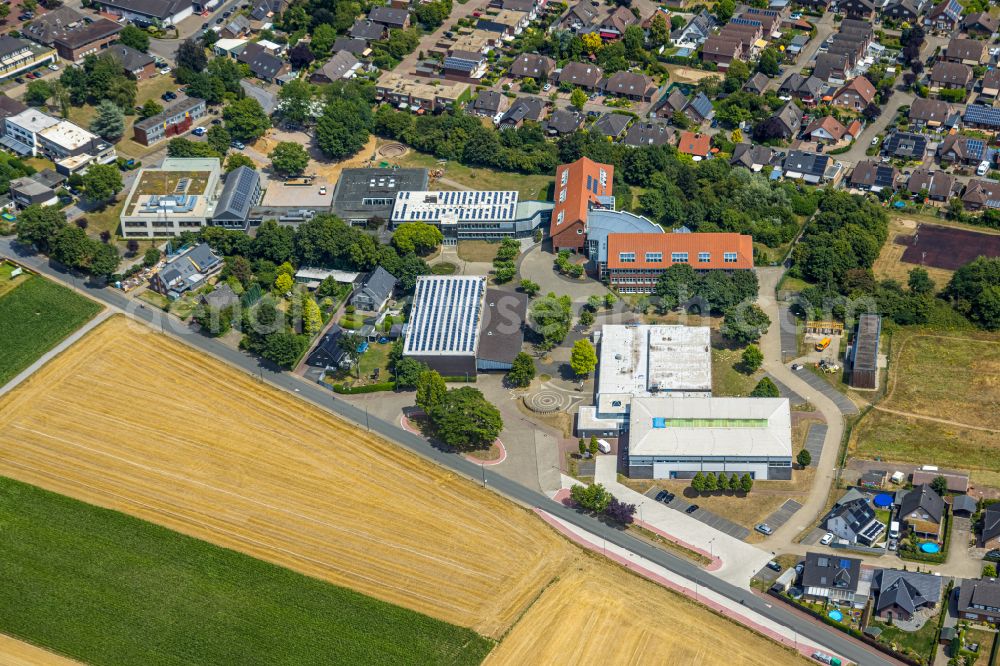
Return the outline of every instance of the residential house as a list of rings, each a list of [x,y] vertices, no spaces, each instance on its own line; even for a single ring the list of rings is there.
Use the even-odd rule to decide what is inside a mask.
[[[717,23],[715,17],[706,10],[703,10],[692,17],[690,21],[683,27],[676,30],[671,33],[671,39],[675,45],[684,48],[696,48],[707,40]]]
[[[338,51],[328,61],[310,76],[310,81],[313,83],[325,84],[330,83],[344,79],[352,79],[362,67],[360,61],[351,53],[347,51]]]
[[[1000,130],[1000,109],[981,104],[969,104],[966,108],[962,118],[963,122],[966,127],[988,130],[993,132]]]
[[[998,549],[1000,549],[1000,504],[991,504],[986,506],[982,513],[982,524],[980,536],[981,547],[988,551]]]
[[[976,621],[996,624],[1000,623],[1000,583],[993,580],[984,580],[968,579],[961,582],[958,595],[957,610],[959,618]]]
[[[945,202],[950,199],[956,188],[956,181],[952,176],[942,171],[932,171],[927,167],[918,167],[907,180],[906,188],[914,197],[924,192],[931,201]]]
[[[205,115],[207,111],[205,100],[199,98],[191,97],[181,100],[166,108],[163,112],[142,120],[138,120],[133,124],[134,140],[142,145],[149,146],[159,141],[186,133],[191,129],[195,120]]]
[[[609,138],[613,141],[620,139],[624,134],[632,119],[629,115],[608,112],[601,116],[592,126],[591,130]]]
[[[397,282],[396,278],[382,267],[378,266],[375,270],[370,273],[350,298],[350,304],[359,310],[369,312],[378,312],[382,310],[391,296]]]
[[[975,12],[966,16],[963,22],[962,26],[965,32],[971,36],[984,37],[989,37],[995,34],[1000,28],[1000,17],[994,16],[988,12]]]
[[[405,10],[387,6],[377,6],[372,8],[368,15],[368,20],[381,25],[385,26],[386,29],[407,29],[410,25],[410,19],[409,12]]]
[[[560,29],[573,31],[578,34],[584,34],[592,31],[600,19],[600,12],[597,5],[592,4],[589,0],[582,0],[568,9],[567,13],[560,19],[559,24]]]
[[[970,39],[966,38],[953,38],[949,42],[944,52],[943,57],[945,61],[960,63],[974,67],[988,62],[987,42],[983,40]]]
[[[612,40],[621,38],[628,27],[638,24],[639,20],[628,7],[618,5],[613,9],[609,13],[600,23],[598,27],[598,32],[602,39],[607,40]]]
[[[894,158],[919,162],[924,159],[927,148],[927,136],[910,132],[896,132],[890,133],[882,145],[882,153]]]
[[[366,19],[357,19],[347,33],[351,38],[368,42],[383,40],[387,34],[387,30],[385,25]]]
[[[874,614],[887,621],[898,620],[910,621],[918,610],[935,608],[942,596],[942,577],[931,574],[880,568],[874,572],[871,587],[875,597]]]
[[[657,86],[654,80],[648,75],[633,72],[619,71],[608,77],[604,84],[605,94],[620,96],[635,101],[647,102],[652,101],[653,97],[657,90]]]
[[[523,53],[513,62],[510,68],[510,72],[511,76],[519,78],[531,78],[540,81],[546,81],[555,67],[555,63],[553,59],[549,57],[530,53]]]
[[[509,107],[509,98],[497,91],[491,90],[483,90],[479,94],[469,109],[473,114],[489,118],[493,118],[500,114],[504,113]]]
[[[929,76],[930,87],[931,91],[935,92],[941,89],[969,89],[973,81],[973,69],[967,65],[955,62],[937,61],[934,65]]]
[[[486,56],[481,52],[452,49],[444,60],[442,70],[444,77],[450,79],[474,81],[480,79],[486,74],[487,68]]]
[[[844,54],[839,54],[827,52],[821,53],[817,56],[812,76],[816,77],[822,81],[833,83],[843,82],[850,78],[850,74],[853,66],[848,56]]]
[[[946,505],[940,495],[927,484],[921,484],[910,491],[903,497],[898,513],[900,520],[907,526],[910,531],[920,537],[939,539],[943,538],[941,531],[945,519]]]
[[[10,198],[17,207],[22,209],[30,205],[48,206],[60,204],[56,189],[34,177],[27,176],[10,180],[9,189]]]
[[[598,67],[594,65],[580,62],[570,62],[558,73],[558,84],[582,88],[586,90],[597,90],[603,78],[603,71]]]
[[[306,362],[307,365],[324,369],[348,367],[350,363],[346,350],[341,345],[340,341],[344,334],[344,330],[338,324],[333,324],[325,335],[321,339],[315,348],[309,355]]]
[[[833,116],[821,116],[816,118],[808,125],[804,131],[804,135],[817,142],[831,144],[839,143],[847,135],[848,129]]]
[[[959,135],[950,135],[945,137],[938,149],[938,154],[942,164],[951,163],[970,165],[977,165],[987,157],[987,142],[983,139]]]
[[[123,70],[137,80],[145,80],[159,76],[154,57],[123,44],[117,43],[108,48],[105,53],[119,62]]]
[[[711,35],[702,45],[701,57],[703,62],[715,64],[719,70],[725,71],[734,60],[745,60],[747,55],[741,40],[727,38],[720,35]]]
[[[994,98],[1000,95],[1000,69],[993,68],[987,71],[983,76],[981,86],[980,95]]]
[[[236,294],[228,283],[223,283],[208,294],[205,294],[200,297],[200,303],[209,309],[217,312],[234,307],[240,302],[240,297]]]
[[[194,6],[191,0],[96,0],[91,6],[111,15],[124,17],[140,27],[153,26],[175,26],[185,19],[194,14]]]
[[[481,30],[485,30],[500,34],[504,40],[509,41],[522,32],[529,22],[529,15],[524,12],[506,10],[502,10],[495,15],[484,15],[479,18],[476,27]]]
[[[546,105],[544,101],[538,97],[526,96],[522,96],[515,100],[504,114],[498,124],[501,129],[506,129],[519,127],[526,121],[541,122],[545,109]]]
[[[278,16],[286,9],[288,4],[286,0],[257,0],[251,5],[250,14],[251,21],[256,24],[255,29],[262,29],[266,23],[270,23],[274,17]]]
[[[240,81],[240,85],[246,97],[250,97],[256,100],[267,115],[270,116],[277,110],[278,102],[278,98],[277,94],[266,88],[256,85],[246,79]]]
[[[970,517],[978,511],[978,503],[976,499],[967,495],[956,495],[952,498],[951,507],[951,512],[952,516]]]
[[[42,14],[23,26],[23,36],[48,46],[53,47],[60,58],[69,62],[81,63],[86,56],[99,53],[117,40],[123,26],[105,18],[89,19],[70,8],[64,6]]]
[[[910,106],[908,117],[910,123],[918,130],[925,128],[936,129],[941,127],[953,113],[951,106],[945,101],[927,98],[915,97]]]
[[[574,109],[558,109],[551,113],[543,126],[546,132],[551,136],[555,136],[573,133],[581,127],[585,119],[583,115]]]
[[[901,22],[916,23],[918,19],[928,4],[929,0],[889,0],[882,8],[881,12],[883,17],[887,17]]]
[[[866,596],[856,600],[859,591],[861,559],[828,555],[814,552],[807,552],[802,574],[803,597],[813,601],[854,606],[859,601],[867,601]]]
[[[761,72],[757,72],[744,84],[743,91],[756,95],[763,95],[770,82],[770,78]]]
[[[792,96],[800,99],[807,104],[812,104],[818,102],[821,98],[826,88],[826,84],[820,78],[813,76],[805,77],[797,72],[793,72],[785,79],[779,87],[778,91],[780,95]]]
[[[739,24],[749,24],[753,25],[755,22],[760,25],[762,32],[762,37],[767,40],[781,35],[780,28],[783,18],[782,12],[775,9],[768,9],[753,7],[744,8],[733,21]]]
[[[973,211],[981,210],[984,208],[996,209],[1000,208],[1000,183],[976,179],[972,179],[968,183],[961,199],[966,210]]]
[[[895,190],[895,183],[899,176],[899,172],[895,167],[872,160],[863,160],[856,165],[849,180],[850,186],[857,189],[879,193],[884,190]]]
[[[942,0],[930,10],[924,18],[924,25],[943,31],[953,31],[960,23],[963,9],[962,5],[956,0]]]
[[[795,138],[801,129],[803,114],[802,110],[798,106],[792,102],[786,102],[768,121],[772,136],[777,136],[783,139],[788,140]]]
[[[733,165],[744,167],[754,172],[759,172],[766,168],[769,168],[774,160],[776,153],[773,149],[767,146],[752,144],[743,143],[735,145],[730,163]]]
[[[678,144],[678,152],[682,154],[690,155],[697,159],[702,159],[707,158],[711,150],[711,137],[703,134],[686,131],[681,132]]]
[[[383,75],[376,83],[376,98],[381,101],[385,101],[400,108],[409,108],[418,113],[436,112],[455,107],[460,99],[469,89],[469,83],[454,81],[427,82],[417,77],[390,72]]]
[[[870,547],[886,529],[886,525],[877,519],[873,508],[866,498],[862,497],[845,502],[838,503],[827,515],[824,522],[826,529],[840,539],[850,544],[862,544]]]
[[[698,124],[711,120],[715,113],[714,108],[711,102],[704,93],[699,92],[683,109],[683,113],[688,117],[691,122]]]
[[[843,12],[850,18],[865,20],[870,20],[877,10],[877,4],[871,0],[842,0],[838,4],[838,11]]]
[[[349,37],[338,37],[334,43],[332,49],[334,53],[342,51],[346,51],[357,57],[362,57],[366,56],[370,53],[370,49],[366,40]]]
[[[186,292],[195,290],[207,283],[207,279],[222,269],[224,262],[219,256],[215,255],[207,243],[200,243],[178,255],[168,258],[163,267],[150,278],[150,288],[172,299],[178,298]]]
[[[252,75],[265,82],[272,82],[280,76],[290,71],[290,64],[270,53],[257,43],[249,43],[237,57],[238,61],[248,65]]]
[[[654,105],[652,110],[660,117],[669,118],[675,113],[684,109],[688,104],[688,99],[679,89],[674,88],[670,93],[661,97]]]
[[[784,178],[796,180],[800,179],[807,183],[816,184],[829,182],[836,183],[843,176],[843,165],[833,160],[828,156],[804,151],[793,150],[788,152],[782,164]]]
[[[219,33],[220,37],[233,39],[245,37],[250,33],[251,28],[250,23],[250,19],[246,16],[242,14],[236,14],[231,19],[222,29]]]
[[[675,131],[663,121],[654,119],[649,121],[637,121],[630,126],[622,144],[632,147],[637,147],[651,145],[660,145],[673,144]]]
[[[860,112],[873,102],[876,95],[876,88],[863,76],[859,76],[852,80],[834,94],[831,105]]]

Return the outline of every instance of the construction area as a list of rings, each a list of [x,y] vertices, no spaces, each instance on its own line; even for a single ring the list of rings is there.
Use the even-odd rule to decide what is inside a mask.
[[[1000,235],[926,224],[920,224],[912,236],[897,236],[896,243],[907,246],[902,255],[902,261],[906,263],[950,270],[954,270],[970,262],[979,256],[1000,257]]]

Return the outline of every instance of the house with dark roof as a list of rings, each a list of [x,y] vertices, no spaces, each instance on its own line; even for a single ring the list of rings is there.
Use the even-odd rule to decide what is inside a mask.
[[[914,196],[918,195],[922,192],[926,192],[928,198],[934,201],[944,202],[950,199],[956,188],[956,181],[952,176],[942,171],[932,171],[927,167],[921,167],[914,170],[906,185],[907,190]]]
[[[859,544],[871,546],[884,531],[887,527],[877,519],[873,508],[866,498],[859,498],[854,500],[836,505],[827,515],[824,521],[825,528],[839,538],[850,544]]]
[[[362,19],[357,19],[348,32],[351,38],[363,40],[367,42],[382,40],[386,36],[387,32],[385,25],[370,20]]]
[[[787,140],[795,138],[801,129],[803,114],[802,110],[792,102],[786,102],[768,121],[772,123],[772,127],[777,128],[779,137]]]
[[[858,76],[853,79],[834,94],[831,103],[831,105],[860,112],[873,102],[876,95],[876,88],[863,76]]]
[[[489,90],[483,90],[478,95],[472,105],[468,107],[472,114],[490,118],[494,118],[498,114],[502,114],[507,110],[509,102],[509,98],[497,91]]]
[[[288,4],[286,0],[256,0],[252,5],[250,11],[250,17],[252,21],[262,26],[263,23],[281,14],[286,8]]]
[[[952,497],[951,508],[951,512],[953,516],[970,517],[978,511],[978,502],[974,498],[967,495],[956,495]]]
[[[219,34],[221,38],[236,39],[246,36],[250,33],[251,25],[250,19],[246,16],[242,14],[236,14],[229,22],[225,24]]]
[[[1000,183],[978,179],[971,179],[967,185],[965,191],[962,195],[962,201],[966,210],[973,211],[981,210],[985,208],[994,209],[1000,209]]]
[[[917,611],[924,609],[932,609],[941,601],[942,585],[942,578],[931,574],[880,568],[875,570],[871,587],[875,600],[874,612],[878,617],[890,621],[894,619],[910,620]]]
[[[1000,69],[993,68],[987,71],[983,76],[981,83],[980,95],[983,96],[996,98],[1000,93]]]
[[[853,606],[859,602],[864,603],[867,599],[862,596],[856,600],[861,576],[861,559],[828,555],[821,553],[807,552],[803,567],[802,577],[803,597],[813,601]]]
[[[970,66],[961,63],[938,60],[934,65],[929,76],[930,89],[933,93],[943,89],[969,89],[973,81],[973,72]]]
[[[486,57],[482,52],[457,49],[452,49],[445,58],[442,68],[443,75],[448,78],[458,80],[479,80],[485,75],[487,67]]]
[[[248,224],[250,209],[260,201],[262,192],[259,173],[255,170],[241,165],[226,175],[225,182],[212,218],[212,224],[232,229],[246,230]]]
[[[223,283],[209,293],[201,296],[200,303],[208,308],[217,312],[231,307],[235,307],[240,301],[240,297],[236,294],[228,283]]]
[[[991,504],[986,506],[982,513],[982,519],[980,535],[980,542],[985,550],[991,550],[1000,548],[1000,504]]]
[[[500,129],[506,129],[520,127],[524,121],[540,122],[544,113],[546,106],[544,101],[538,97],[524,96],[516,99],[504,114],[498,124]]]
[[[962,5],[956,0],[941,0],[938,4],[933,7],[927,14],[924,19],[924,25],[928,26],[944,31],[952,31],[960,23],[963,9]]]
[[[510,71],[511,76],[522,78],[530,78],[542,81],[547,80],[550,74],[555,68],[555,63],[553,59],[546,56],[530,53],[523,53],[511,64]]]
[[[358,70],[360,70],[362,66],[359,60],[351,53],[347,51],[338,51],[314,73],[310,77],[310,82],[323,84],[330,83],[340,80],[353,78]]]
[[[55,49],[60,58],[72,62],[81,63],[86,55],[97,53],[105,49],[116,40],[123,27],[119,24],[105,18],[85,19],[83,15],[68,7],[63,6],[40,15],[22,27],[23,36]]]
[[[873,0],[842,0],[838,5],[838,11],[844,12],[848,16],[855,19],[859,19],[870,20],[878,8]]]
[[[546,132],[551,136],[557,136],[574,132],[580,128],[584,121],[584,116],[576,110],[566,108],[553,111],[543,125]]]
[[[903,21],[911,23],[915,23],[923,12],[928,4],[930,0],[889,0],[882,8],[882,15],[887,16],[898,21]]]
[[[599,86],[603,78],[603,71],[597,66],[590,64],[578,62],[570,62],[558,73],[558,81],[559,85],[566,84],[588,90],[596,90]]]
[[[966,127],[984,129],[994,131],[1000,129],[1000,109],[982,104],[969,104],[966,108],[962,118],[963,122]]]
[[[333,52],[346,51],[356,56],[365,56],[370,51],[367,41],[363,39],[348,37],[338,37],[334,43],[332,49]]]
[[[152,56],[120,43],[116,43],[107,48],[105,52],[108,56],[118,61],[124,71],[138,80],[148,79],[159,75],[155,64],[155,60]]]
[[[927,484],[921,484],[910,491],[904,496],[899,508],[898,514],[900,521],[906,525],[910,531],[921,537],[940,539],[947,506],[939,494]]]
[[[725,71],[734,60],[744,60],[746,53],[742,41],[718,35],[712,35],[702,44],[701,55],[703,62],[715,64],[719,70]]]
[[[368,15],[368,19],[373,22],[384,26],[388,29],[405,29],[409,27],[410,23],[410,19],[409,12],[403,9],[387,6],[377,6],[372,8]]]
[[[280,76],[290,71],[290,65],[286,62],[271,53],[256,43],[249,43],[237,57],[238,61],[248,65],[253,76],[267,82],[272,82]]]
[[[856,165],[849,180],[850,187],[866,191],[877,192],[895,189],[895,183],[899,176],[899,172],[895,167],[872,160],[863,160]]]
[[[796,97],[810,104],[815,103],[820,100],[827,86],[821,79],[815,76],[804,77],[797,72],[792,72],[781,84],[778,90],[779,94]]]
[[[776,152],[768,146],[753,144],[742,143],[735,146],[729,163],[735,166],[741,166],[755,172],[761,172],[765,167],[770,167],[775,158]]]
[[[277,94],[268,89],[255,84],[245,79],[240,81],[240,85],[246,97],[250,97],[254,99],[259,103],[266,114],[270,116],[276,111],[278,102]]]
[[[950,163],[977,165],[986,158],[988,146],[987,142],[983,139],[959,135],[947,135],[939,147],[938,154],[941,164]]]
[[[636,147],[653,145],[658,146],[674,142],[675,132],[665,121],[655,119],[648,121],[637,121],[630,126],[622,142],[625,146]]]
[[[678,89],[674,88],[670,93],[662,96],[654,105],[652,109],[659,117],[669,118],[675,113],[684,109],[688,103],[687,97]]]
[[[623,114],[609,112],[604,114],[595,122],[591,128],[591,132],[597,132],[604,136],[608,137],[614,141],[621,138],[632,120],[631,116]]]
[[[638,24],[639,20],[631,10],[623,6],[615,6],[598,25],[598,32],[602,39],[607,40],[613,40],[622,37],[626,29],[632,25]]]
[[[619,96],[635,101],[647,102],[652,100],[657,90],[657,85],[651,77],[640,73],[621,71],[615,73],[608,77],[604,84],[604,90],[606,94]]]
[[[963,22],[962,26],[967,34],[979,37],[990,37],[1000,29],[1000,17],[996,17],[988,12],[975,12],[966,16]]]
[[[943,100],[915,97],[908,112],[908,118],[911,124],[917,129],[927,128],[934,129],[941,127],[953,113],[950,105]]]
[[[988,62],[987,41],[965,38],[952,38],[949,42],[943,54],[943,58],[947,61],[960,63],[974,67]]]
[[[957,611],[959,618],[976,621],[996,624],[1000,622],[1000,584],[994,580],[986,580],[969,579],[961,581],[958,594]]]
[[[838,182],[843,174],[843,165],[839,162],[832,160],[830,156],[805,151],[793,150],[788,152],[782,164],[784,178],[795,180],[800,179],[807,183],[816,184],[828,182]]]
[[[379,266],[367,276],[363,282],[352,295],[349,302],[359,310],[370,312],[380,312],[391,296],[397,282],[396,278],[382,267]]]
[[[812,76],[816,77],[822,81],[834,83],[846,81],[850,76],[852,65],[848,56],[844,54],[839,54],[828,52],[821,53],[817,56]]]
[[[150,287],[156,291],[172,299],[179,298],[184,292],[196,290],[206,283],[207,279],[223,268],[223,260],[213,253],[209,245],[205,243],[201,243],[178,255],[169,258],[163,267],[150,278]]]
[[[559,21],[559,28],[565,30],[569,30],[577,34],[584,34],[592,31],[600,20],[600,12],[597,7],[587,0],[583,0],[571,6]]]
[[[897,131],[889,135],[882,145],[882,154],[895,158],[918,162],[924,159],[927,147],[927,137],[921,134]]]
[[[312,367],[325,368],[343,368],[348,367],[350,362],[346,350],[341,347],[340,341],[344,334],[344,330],[338,324],[333,324],[326,334],[325,333],[307,359],[306,364]]]
[[[770,82],[770,78],[761,72],[757,72],[747,80],[742,89],[746,92],[757,95],[763,95]]]
[[[106,13],[123,17],[142,27],[153,25],[162,26],[175,25],[195,12],[192,0],[98,0],[91,6],[100,7]]]
[[[683,113],[694,123],[698,124],[712,119],[715,114],[714,108],[711,102],[704,93],[700,92],[683,107]]]

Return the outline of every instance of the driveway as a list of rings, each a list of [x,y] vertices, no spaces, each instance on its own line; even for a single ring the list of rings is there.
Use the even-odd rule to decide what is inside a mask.
[[[542,245],[536,245],[521,256],[519,270],[519,278],[533,281],[540,285],[540,293],[545,294],[551,291],[558,295],[569,294],[574,300],[576,310],[592,295],[604,296],[610,291],[601,283],[589,278],[581,279],[573,279],[560,275],[554,268],[555,255],[542,250]]]

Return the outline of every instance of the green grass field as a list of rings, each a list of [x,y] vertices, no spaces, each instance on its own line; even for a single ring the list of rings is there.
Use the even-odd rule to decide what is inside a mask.
[[[171,531],[137,519],[0,477],[0,519],[5,541],[0,566],[0,631],[86,662],[97,664],[478,664],[494,644],[472,632]]]
[[[3,352],[0,356],[0,385],[4,384],[100,311],[101,306],[69,289],[38,276],[32,276],[17,287],[0,297],[0,348]]]

